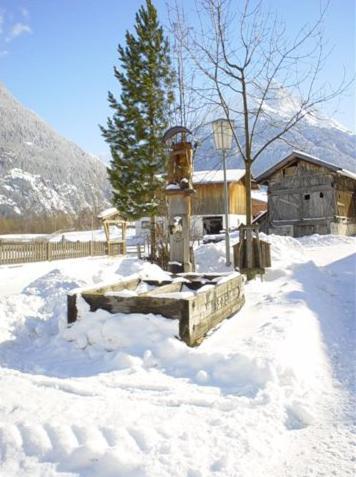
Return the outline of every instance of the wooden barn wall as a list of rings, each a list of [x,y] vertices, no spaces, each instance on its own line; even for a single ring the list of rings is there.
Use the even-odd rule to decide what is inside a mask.
[[[269,185],[269,216],[271,222],[286,221],[296,221],[304,219],[317,219],[335,216],[335,190],[332,186],[334,179],[333,175],[328,169],[302,161],[298,162],[278,171],[271,177]]]
[[[224,214],[223,184],[201,184],[199,185],[194,185],[195,193],[192,198],[192,211],[193,215],[218,214]]]
[[[337,215],[340,217],[345,217],[356,221],[356,181],[350,178],[341,176],[337,176],[336,181],[336,201]]]
[[[245,186],[243,182],[239,182],[230,185],[229,195],[230,209],[230,213],[233,214],[244,215],[246,212],[246,197]]]
[[[267,210],[267,206],[266,202],[261,201],[257,199],[252,199],[252,213],[253,217],[255,217],[266,210]]]
[[[192,211],[193,215],[219,215],[224,214],[224,185],[222,184],[198,184],[194,185],[196,192],[192,198]],[[229,209],[230,214],[245,214],[245,188],[242,182],[229,184]]]

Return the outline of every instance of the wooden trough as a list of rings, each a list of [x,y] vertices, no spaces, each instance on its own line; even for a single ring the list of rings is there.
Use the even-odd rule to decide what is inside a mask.
[[[252,279],[258,274],[263,275],[265,272],[265,268],[271,267],[271,248],[269,243],[260,239],[258,225],[255,224],[251,225],[242,225],[239,227],[240,239],[238,243],[233,246],[234,256],[234,268],[238,268],[241,274],[246,274],[248,280]]]
[[[207,333],[225,319],[230,317],[240,310],[245,301],[243,288],[245,279],[239,273],[219,274],[205,274],[184,273],[177,275],[171,275],[170,279],[165,281],[145,280],[138,278],[124,280],[108,285],[99,285],[94,288],[82,289],[69,293],[67,299],[67,320],[69,325],[78,319],[77,297],[82,297],[89,306],[92,313],[101,308],[111,313],[152,313],[159,314],[167,318],[179,320],[179,338],[189,346],[196,346],[200,344]]]

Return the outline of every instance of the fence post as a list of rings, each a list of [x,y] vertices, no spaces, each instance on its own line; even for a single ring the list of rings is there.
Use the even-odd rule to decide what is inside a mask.
[[[90,247],[89,245],[90,251],[90,256],[93,256],[93,242],[94,241],[90,240]]]
[[[46,257],[47,261],[50,261],[51,257],[50,256],[50,242],[48,241],[46,245]]]

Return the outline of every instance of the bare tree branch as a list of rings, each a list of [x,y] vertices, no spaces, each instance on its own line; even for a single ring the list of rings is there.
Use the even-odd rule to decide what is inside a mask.
[[[283,22],[276,15],[263,10],[263,0],[244,0],[241,11],[236,10],[236,2],[229,0],[196,0],[198,28],[185,27],[186,34],[182,43],[187,57],[196,68],[195,92],[206,105],[210,104],[214,110],[220,109],[231,125],[237,118],[237,126],[233,128],[233,134],[237,149],[245,163],[247,181],[250,180],[251,164],[276,141],[289,141],[289,135],[306,117],[317,114],[317,107],[335,98],[346,90],[353,81],[342,78],[339,85],[333,88],[322,80],[321,72],[330,53],[326,50],[323,35],[323,23],[328,10],[329,0],[324,5],[315,21],[302,25],[293,38]],[[274,110],[273,103],[280,105],[284,97],[289,99],[289,108],[282,112]],[[247,196],[247,209],[251,206]]]

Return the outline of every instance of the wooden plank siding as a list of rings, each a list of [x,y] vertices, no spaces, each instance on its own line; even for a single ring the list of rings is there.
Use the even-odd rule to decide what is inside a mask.
[[[356,219],[356,190],[355,181],[347,177],[341,177],[339,176],[336,181],[336,207],[338,216]]]
[[[107,244],[107,242],[92,241],[86,242],[33,242],[12,242],[0,241],[0,265],[25,263],[43,261],[85,257],[90,256],[119,255],[123,255],[126,250],[125,242],[114,242]]]
[[[195,184],[194,188],[196,192],[192,198],[192,211],[193,215],[220,215],[224,214],[224,183],[209,183],[207,184]],[[245,187],[244,182],[240,181],[235,183],[229,183],[229,214],[240,214],[242,215],[246,213],[246,208]]]
[[[280,228],[282,233],[288,226],[290,231],[295,237],[312,234],[343,233],[352,234],[355,229],[356,219],[356,181],[327,165],[315,164],[299,158],[276,170],[267,177],[268,183],[268,229],[270,233],[277,233]],[[344,229],[338,224],[345,224]]]

